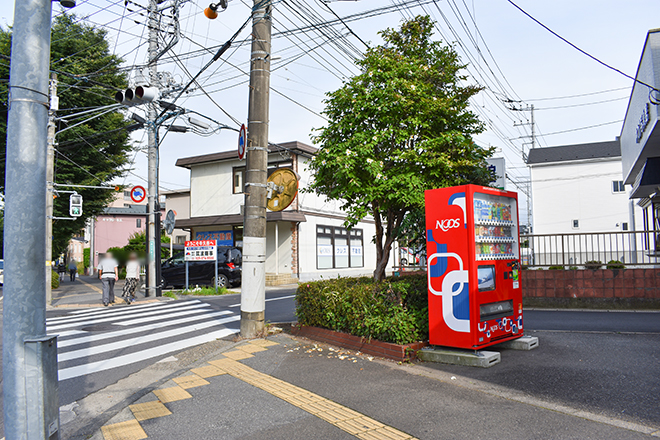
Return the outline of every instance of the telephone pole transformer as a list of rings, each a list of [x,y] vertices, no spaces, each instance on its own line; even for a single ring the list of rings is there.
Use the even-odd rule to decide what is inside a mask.
[[[254,337],[264,330],[265,308],[266,221],[268,146],[271,28],[272,1],[254,0],[252,15],[253,22],[250,67],[250,75],[246,169],[242,279],[241,300],[241,336],[248,338]]]

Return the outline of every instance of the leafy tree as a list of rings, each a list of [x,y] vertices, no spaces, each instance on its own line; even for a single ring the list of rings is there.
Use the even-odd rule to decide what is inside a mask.
[[[487,185],[491,177],[484,160],[493,150],[479,148],[471,138],[484,130],[483,125],[469,108],[468,100],[482,89],[476,85],[460,85],[467,77],[461,72],[464,67],[453,47],[431,40],[434,22],[427,16],[419,16],[403,23],[400,29],[386,29],[380,33],[385,44],[369,49],[362,60],[356,61],[362,73],[346,81],[341,88],[328,94],[324,113],[328,118],[327,124],[313,140],[322,147],[310,166],[316,177],[309,190],[333,200],[341,201],[348,214],[347,226],[354,225],[368,215],[373,215],[376,225],[377,266],[374,273],[375,280],[383,280],[393,241],[401,234],[401,225],[407,213],[424,207],[424,190],[470,183]]]
[[[126,87],[126,76],[120,66],[123,60],[111,53],[106,31],[81,22],[75,15],[61,14],[53,22],[51,36],[51,70],[58,72],[59,118],[76,113],[84,109],[114,104],[114,92]],[[124,174],[132,147],[128,133],[124,128],[129,124],[120,112],[112,112],[57,135],[57,148],[55,168],[55,183],[101,186]],[[114,196],[113,191],[98,189],[76,189],[84,198],[83,216],[75,221],[55,221],[53,227],[53,255],[57,256],[65,249],[71,237],[82,230],[87,219],[102,212]],[[0,29],[0,89],[0,184],[4,193],[7,110],[7,97],[11,40],[11,29]],[[54,217],[68,217],[69,194],[63,193],[54,201]],[[62,121],[58,122],[57,131],[84,120],[88,116],[78,119],[71,119],[68,125]]]

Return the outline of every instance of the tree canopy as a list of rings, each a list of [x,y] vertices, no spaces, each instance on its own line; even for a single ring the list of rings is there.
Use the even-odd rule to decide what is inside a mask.
[[[120,67],[122,59],[111,53],[106,31],[84,23],[73,14],[61,14],[56,17],[52,25],[51,40],[51,70],[58,73],[59,118],[92,108],[113,104],[115,91],[126,88],[126,75]],[[101,186],[124,174],[132,147],[128,133],[124,128],[130,124],[119,111],[114,111],[56,135],[55,183]],[[83,229],[86,220],[102,212],[115,195],[113,191],[98,189],[62,188],[69,190],[74,189],[82,194],[84,201],[83,216],[74,221],[55,221],[53,227],[53,255],[57,256],[65,249],[71,237]],[[0,29],[0,83],[0,155],[0,184],[4,193],[7,113],[7,100],[11,43],[11,29]],[[68,217],[69,194],[62,193],[54,202],[54,217]],[[57,131],[89,118],[91,114],[76,119],[58,120]]]
[[[434,22],[427,16],[418,16],[402,23],[399,29],[387,29],[379,33],[385,44],[368,49],[363,59],[356,61],[362,72],[345,82],[340,89],[327,94],[324,113],[329,121],[314,137],[314,142],[322,148],[310,164],[315,176],[309,190],[333,200],[341,201],[348,214],[349,227],[371,214],[376,224],[377,267],[373,275],[378,280],[383,279],[393,241],[400,235],[402,222],[409,212],[424,209],[424,190],[472,183],[486,185],[492,178],[484,160],[493,153],[476,145],[471,136],[483,131],[484,127],[469,107],[469,99],[481,90],[480,86],[466,84],[467,76],[462,72],[465,67],[453,47],[432,39]]]

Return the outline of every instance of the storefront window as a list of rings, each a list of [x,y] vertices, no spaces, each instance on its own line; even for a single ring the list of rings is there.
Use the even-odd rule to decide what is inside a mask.
[[[349,231],[345,228],[319,225],[317,228],[317,269],[360,267],[364,267],[363,256],[363,238],[361,229],[353,229]]]

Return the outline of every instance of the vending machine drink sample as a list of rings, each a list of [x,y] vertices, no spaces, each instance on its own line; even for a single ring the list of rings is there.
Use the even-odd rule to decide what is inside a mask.
[[[519,277],[519,239],[517,193],[474,185],[458,186],[425,191],[429,304],[430,344],[469,349],[476,349],[521,337],[523,332],[522,292]]]

